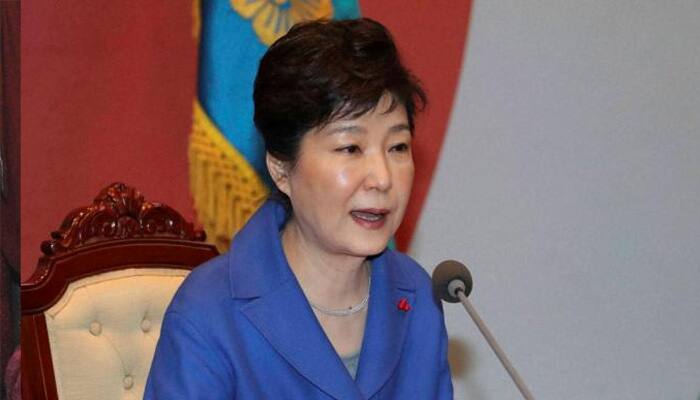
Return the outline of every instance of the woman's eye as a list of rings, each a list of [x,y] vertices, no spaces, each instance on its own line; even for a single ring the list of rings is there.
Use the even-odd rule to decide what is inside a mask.
[[[338,152],[351,154],[358,153],[360,150],[359,146],[355,145],[347,145],[349,146],[344,146],[337,149],[335,150]]]
[[[397,152],[407,152],[409,149],[409,145],[406,143],[400,143],[395,145],[390,148],[390,151]]]

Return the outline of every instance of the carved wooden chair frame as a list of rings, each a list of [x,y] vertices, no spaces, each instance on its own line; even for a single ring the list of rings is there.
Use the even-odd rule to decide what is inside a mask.
[[[102,190],[90,206],[77,209],[68,214],[58,231],[51,232],[51,240],[43,241],[41,248],[44,255],[40,258],[37,269],[30,279],[21,285],[22,319],[21,331],[22,353],[22,399],[57,399],[57,391],[44,312],[57,302],[71,282],[89,276],[127,268],[173,268],[190,269],[219,254],[215,247],[204,242],[205,232],[197,230],[176,211],[166,205],[146,201],[140,192],[121,183],[115,183]]]

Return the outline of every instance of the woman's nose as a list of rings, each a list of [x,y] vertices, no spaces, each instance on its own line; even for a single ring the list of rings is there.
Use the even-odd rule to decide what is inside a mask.
[[[391,173],[386,155],[384,154],[379,154],[377,155],[369,156],[367,160],[367,174],[365,180],[365,185],[366,189],[371,190],[388,191],[392,185],[392,180]]]

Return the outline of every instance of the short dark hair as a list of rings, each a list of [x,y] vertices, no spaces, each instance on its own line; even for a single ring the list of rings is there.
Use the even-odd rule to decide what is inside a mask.
[[[296,163],[301,141],[305,133],[318,126],[349,116],[358,117],[375,108],[381,97],[386,93],[392,94],[391,112],[399,103],[405,107],[411,133],[414,129],[414,114],[425,107],[427,101],[425,93],[417,79],[402,64],[392,36],[382,24],[368,18],[330,21],[324,20],[299,23],[293,26],[288,33],[279,39],[267,50],[260,63],[254,87],[254,121],[258,130],[263,136],[267,152],[279,160]]]

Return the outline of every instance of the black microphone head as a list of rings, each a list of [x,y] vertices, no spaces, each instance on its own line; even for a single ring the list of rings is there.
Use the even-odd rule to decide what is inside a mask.
[[[458,297],[452,295],[448,289],[450,282],[457,280],[462,282],[465,288],[464,293],[466,297],[471,293],[473,284],[472,277],[469,271],[465,265],[455,260],[447,260],[440,263],[435,269],[432,275],[433,290],[436,296],[447,302],[456,303],[460,301]]]

